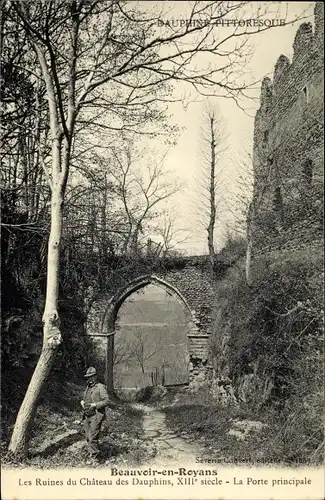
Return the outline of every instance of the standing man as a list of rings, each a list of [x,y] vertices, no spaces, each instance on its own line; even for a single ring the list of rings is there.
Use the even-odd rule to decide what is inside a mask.
[[[92,457],[96,459],[100,452],[98,444],[98,438],[102,423],[105,417],[105,409],[109,403],[109,399],[107,391],[105,387],[102,383],[97,382],[97,370],[93,367],[89,367],[84,377],[87,380],[88,384],[84,394],[84,398],[81,402],[81,405],[84,411],[83,415],[85,434],[86,440]]]

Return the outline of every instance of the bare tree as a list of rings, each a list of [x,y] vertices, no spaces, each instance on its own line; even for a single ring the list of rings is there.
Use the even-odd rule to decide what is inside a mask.
[[[235,164],[235,172],[233,180],[235,185],[235,192],[230,193],[229,199],[227,203],[227,208],[232,215],[233,219],[230,229],[236,232],[239,236],[246,239],[246,251],[245,266],[246,280],[247,284],[251,284],[251,267],[253,244],[253,231],[255,208],[255,203],[253,203],[254,180],[252,156],[248,150],[244,150],[242,154],[233,157]]]
[[[172,255],[179,246],[185,243],[189,240],[190,236],[190,232],[186,229],[179,226],[179,221],[180,217],[179,214],[175,208],[167,209],[169,208],[165,209],[157,226],[154,230],[154,234],[157,235],[160,241],[159,250],[159,255],[167,256]]]
[[[146,226],[159,216],[159,206],[164,201],[168,199],[180,189],[180,185],[178,181],[173,179],[170,175],[164,168],[165,155],[160,159],[152,155],[148,155],[143,149],[137,150],[133,145],[129,144],[122,150],[113,149],[113,158],[116,164],[114,169],[112,175],[117,185],[117,191],[120,197],[126,216],[127,232],[123,246],[123,253],[137,254],[140,250],[140,237],[146,235]]]
[[[215,233],[217,219],[220,214],[222,207],[222,198],[223,184],[221,174],[220,159],[225,150],[225,142],[226,138],[225,125],[216,104],[208,101],[204,107],[201,121],[200,132],[200,170],[196,180],[196,197],[194,201],[194,210],[199,223],[207,232],[207,237],[208,249],[211,265],[213,268],[215,260],[215,241],[214,237]]]
[[[187,350],[187,346],[182,343],[177,344],[171,344],[172,349],[169,356],[164,356],[161,365],[167,381],[172,384],[180,384],[188,382],[188,370],[189,356]],[[170,346],[165,346],[165,353],[168,348]]]
[[[263,206],[267,209],[273,209],[268,205],[271,198],[267,195],[274,184],[274,166],[268,150],[262,145],[256,145],[253,155],[248,149],[244,150],[236,162],[236,191],[230,199],[230,203],[228,207],[234,217],[234,224],[233,229],[246,238],[246,250],[245,267],[246,281],[249,286],[253,283],[252,270],[252,262],[256,240],[261,232],[260,212]],[[253,169],[254,158],[255,154],[255,163],[258,156],[258,168]]]
[[[114,367],[118,365],[118,364],[122,364],[130,360],[133,356],[133,354],[131,346],[126,337],[121,335],[118,339],[115,339],[114,348],[114,353],[113,357],[114,361]]]
[[[146,364],[147,366],[147,361],[160,352],[161,352],[162,348],[161,342],[155,337],[154,343],[152,334],[145,332],[137,331],[139,332],[134,332],[135,340],[131,343],[131,348],[133,356],[138,362],[141,368],[142,374],[145,374]]]

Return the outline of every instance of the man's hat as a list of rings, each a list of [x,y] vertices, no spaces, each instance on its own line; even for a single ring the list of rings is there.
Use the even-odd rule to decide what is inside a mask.
[[[93,376],[97,374],[97,372],[95,368],[93,367],[89,367],[85,375],[84,374],[84,378],[88,378]]]

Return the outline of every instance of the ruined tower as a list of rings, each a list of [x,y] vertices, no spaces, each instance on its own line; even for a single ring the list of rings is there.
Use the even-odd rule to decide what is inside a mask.
[[[308,241],[319,236],[322,231],[322,215],[323,205],[320,200],[323,192],[323,155],[324,145],[323,104],[324,100],[323,75],[324,58],[323,45],[323,29],[324,7],[322,2],[316,2],[314,13],[314,29],[311,23],[303,23],[297,30],[293,44],[293,56],[291,61],[284,55],[280,55],[274,68],[273,79],[265,78],[262,83],[259,108],[256,114],[254,128],[253,163],[254,168],[255,238],[257,244],[260,248],[278,243],[282,246],[296,238]]]

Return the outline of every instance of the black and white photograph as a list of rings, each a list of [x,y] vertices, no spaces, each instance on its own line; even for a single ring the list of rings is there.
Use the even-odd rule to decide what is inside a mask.
[[[324,2],[173,0],[0,0],[1,180],[1,496],[3,500],[207,500],[221,498],[228,500],[323,500],[324,489]]]

